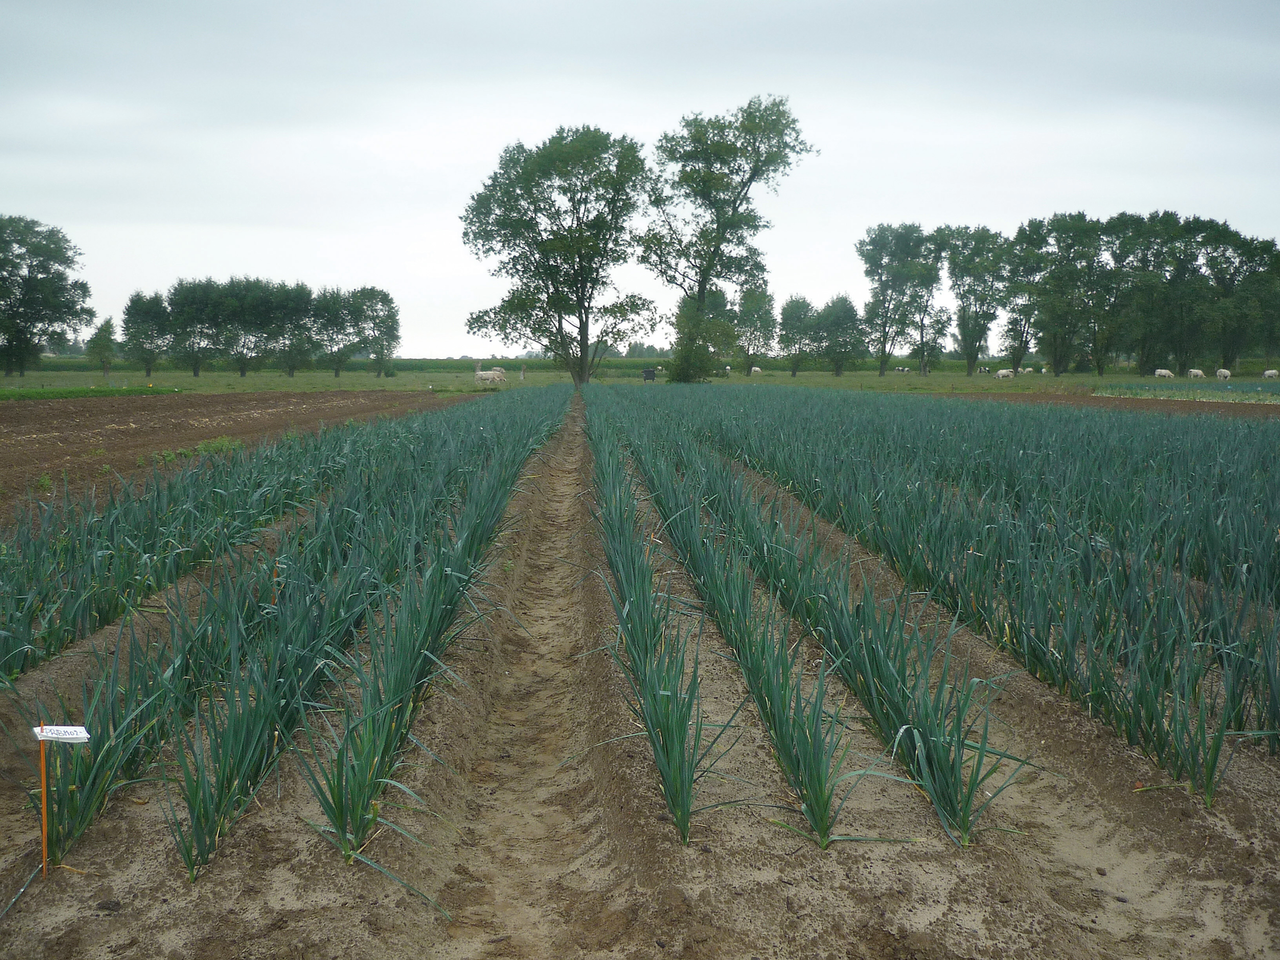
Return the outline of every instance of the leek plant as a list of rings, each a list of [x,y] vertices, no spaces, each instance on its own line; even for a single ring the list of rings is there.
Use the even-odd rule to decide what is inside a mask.
[[[632,414],[664,418],[671,430],[700,440],[787,485],[810,508],[888,559],[910,585],[940,597],[957,615],[1021,658],[1031,672],[1073,697],[1211,802],[1225,773],[1224,745],[1249,737],[1280,749],[1278,658],[1262,641],[1273,633],[1280,588],[1280,475],[1267,466],[1280,435],[1275,425],[1164,419],[1063,409],[1028,410],[918,398],[771,391],[768,400],[730,388],[714,395],[678,389],[628,393]]]
[[[50,794],[48,827],[49,859],[57,865],[121,786],[140,778],[154,756],[164,729],[166,692],[135,636],[126,647],[122,637],[111,656],[93,652],[100,678],[84,682],[81,711],[74,711],[60,698],[53,709],[38,701],[32,711],[20,711],[26,726],[83,724],[91,734],[89,743],[72,747],[52,743],[46,781]],[[33,769],[35,787],[27,791],[29,802],[38,815],[41,810],[39,769]],[[22,742],[29,740],[29,729],[20,730]]]
[[[655,538],[639,521],[634,487],[617,440],[605,423],[588,412],[588,430],[594,454],[594,479],[598,509],[595,520],[600,529],[614,583],[608,588],[619,624],[620,642],[609,648],[628,685],[630,709],[644,729],[652,751],[664,799],[682,843],[688,845],[697,780],[711,768],[706,760],[727,727],[704,747],[703,741],[704,724],[700,705],[697,651],[688,661],[688,636],[672,621],[669,596],[664,599],[656,588],[650,550]]]

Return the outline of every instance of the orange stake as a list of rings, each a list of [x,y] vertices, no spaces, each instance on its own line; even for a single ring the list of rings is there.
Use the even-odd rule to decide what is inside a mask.
[[[47,878],[47,826],[48,822],[47,805],[46,741],[41,737],[40,744],[41,790],[42,840],[42,876]],[[42,731],[45,725],[42,719],[41,724]]]

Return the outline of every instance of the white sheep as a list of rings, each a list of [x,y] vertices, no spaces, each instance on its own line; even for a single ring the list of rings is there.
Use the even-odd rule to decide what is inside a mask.
[[[1217,379],[1224,381],[1229,380],[1231,376],[1230,370],[1226,369],[1218,369],[1216,372]]]
[[[1280,370],[1274,369],[1269,369],[1264,371],[1263,376],[1266,379],[1275,379],[1280,378]]]
[[[1196,368],[1192,368],[1187,371],[1187,377],[1193,379],[1204,379],[1206,374],[1200,369]]]
[[[1012,379],[1015,375],[1013,369],[1009,368],[1002,368],[994,374],[994,379]]]
[[[1154,370],[1154,376],[1157,378],[1166,378],[1173,379],[1175,375],[1172,371],[1162,368]]]
[[[475,367],[475,383],[488,383],[505,382],[505,377],[501,371],[501,367],[488,371],[481,371],[481,362],[477,361]]]

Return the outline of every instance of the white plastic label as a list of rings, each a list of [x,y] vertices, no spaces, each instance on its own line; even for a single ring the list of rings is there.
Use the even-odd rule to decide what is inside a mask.
[[[80,726],[57,726],[47,725],[42,727],[32,727],[33,731],[39,740],[63,742],[68,743],[83,743],[91,740],[87,728]]]

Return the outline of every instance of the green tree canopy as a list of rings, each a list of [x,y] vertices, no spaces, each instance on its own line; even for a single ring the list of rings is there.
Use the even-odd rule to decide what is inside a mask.
[[[836,295],[813,318],[813,349],[833,365],[833,376],[841,376],[846,366],[867,352],[862,325],[857,308],[847,295]]]
[[[735,321],[739,349],[742,355],[746,373],[749,377],[754,364],[771,351],[777,334],[777,319],[775,315],[773,295],[763,285],[744,288],[740,295]]]
[[[959,349],[965,360],[967,376],[973,376],[979,358],[987,346],[989,334],[1005,301],[1009,276],[1008,241],[1003,235],[986,227],[946,226],[939,231],[950,287],[957,304],[955,316]]]
[[[179,280],[169,290],[166,300],[170,315],[173,335],[169,354],[177,361],[190,366],[194,377],[198,377],[202,367],[226,355],[227,325],[223,312],[224,307],[222,285],[210,277],[203,280]]]
[[[94,313],[86,304],[91,291],[85,281],[72,279],[71,275],[78,267],[80,251],[72,245],[61,230],[24,217],[0,215],[0,349],[7,377],[15,370],[22,376],[28,364],[38,358],[40,344],[52,337],[70,335],[92,321]]]
[[[901,342],[914,334],[917,347],[927,344],[930,333],[930,310],[934,293],[940,280],[940,248],[935,236],[925,234],[919,224],[910,223],[898,225],[882,224],[868,229],[866,236],[854,245],[864,264],[864,273],[872,285],[872,294],[865,313],[865,326],[872,355],[879,363],[879,376],[884,376],[894,350]]]
[[[170,315],[163,296],[158,291],[148,296],[136,290],[130,297],[124,309],[122,319],[123,343],[123,354],[127,359],[142,363],[147,377],[151,377],[154,365],[166,352],[172,340],[172,333]]]
[[[615,137],[595,127],[559,128],[553,136],[532,150],[517,142],[504,150],[497,169],[481,191],[473,195],[463,217],[463,241],[478,256],[498,259],[492,274],[511,279],[514,284],[501,305],[473,313],[467,321],[468,332],[497,335],[505,343],[536,343],[565,366],[577,386],[589,381],[608,347],[653,330],[652,303],[636,294],[618,295],[611,280],[613,269],[631,259],[635,243],[629,226],[643,199],[648,173],[637,143],[627,137]]]
[[[365,343],[366,333],[357,314],[358,306],[351,295],[337,288],[324,288],[316,293],[312,301],[312,335],[323,363],[334,372],[334,378],[339,377],[342,369],[351,358]]]
[[[784,98],[755,98],[729,115],[712,117],[695,114],[682,119],[680,130],[662,135],[656,147],[661,173],[650,195],[652,222],[641,238],[640,259],[664,281],[677,287],[699,315],[706,312],[710,290],[726,285],[742,287],[759,286],[765,273],[762,256],[752,241],[769,225],[752,203],[754,189],[775,189],[797,159],[812,149],[801,137],[798,123]],[[703,329],[697,322],[684,323],[685,338]],[[679,329],[673,357],[681,353]]]
[[[112,318],[108,317],[100,324],[86,342],[85,347],[85,356],[102,367],[103,377],[107,376],[112,362],[116,356],[115,330]]]
[[[804,296],[792,295],[782,306],[779,317],[778,347],[788,359],[792,378],[796,376],[802,363],[815,352],[819,343],[817,324],[817,312],[811,303]]]

